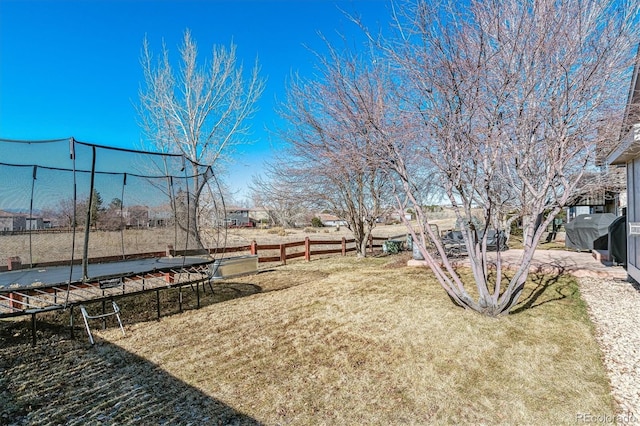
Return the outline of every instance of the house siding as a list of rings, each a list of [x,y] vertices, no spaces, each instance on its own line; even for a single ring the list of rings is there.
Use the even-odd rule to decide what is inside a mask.
[[[23,231],[27,229],[26,217],[22,216],[16,216],[4,215],[0,217],[0,231],[7,231],[11,232],[18,231]]]
[[[640,116],[640,78],[640,44],[637,53],[636,63],[633,71],[622,128],[623,136],[616,147],[607,155],[607,164],[625,164],[627,169],[627,274],[636,281],[640,282],[640,235],[630,235],[630,224],[640,222],[640,197],[638,193],[640,189],[640,124],[638,120]]]
[[[640,222],[640,197],[638,197],[637,190],[640,189],[640,158],[635,158],[627,163],[627,179],[628,183],[627,196],[627,224]],[[628,268],[628,272],[631,277],[637,281],[640,281],[640,236],[636,235],[632,235],[628,233],[627,246]]]

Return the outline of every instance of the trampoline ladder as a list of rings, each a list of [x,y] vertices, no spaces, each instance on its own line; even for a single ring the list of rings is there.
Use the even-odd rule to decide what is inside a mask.
[[[80,305],[80,310],[81,310],[85,325],[88,335],[90,343],[93,345],[94,341],[90,328],[88,320],[105,318],[111,316],[116,316],[118,322],[122,332],[125,336],[125,332],[119,314],[120,310],[115,301],[112,300],[113,312],[109,312],[101,314],[95,315],[89,315],[84,305]]]

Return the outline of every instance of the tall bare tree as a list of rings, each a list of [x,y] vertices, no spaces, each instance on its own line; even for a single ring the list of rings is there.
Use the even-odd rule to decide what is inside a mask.
[[[328,44],[328,56],[319,56],[318,75],[312,80],[295,79],[289,87],[287,98],[280,113],[288,125],[281,134],[288,145],[281,158],[272,165],[268,178],[289,191],[291,199],[322,210],[326,210],[345,220],[355,239],[358,256],[366,256],[367,241],[379,218],[386,212],[390,204],[388,198],[390,186],[372,155],[376,142],[376,134],[371,131],[367,109],[376,109],[373,114],[384,114],[385,103],[381,97],[386,93],[380,86],[381,80],[378,73],[385,70],[375,68],[375,64],[367,64],[353,52],[339,52]]]
[[[427,262],[450,297],[461,306],[492,316],[508,313],[521,296],[536,247],[545,229],[571,197],[584,172],[594,164],[596,148],[610,143],[611,128],[619,130],[636,44],[640,39],[638,1],[605,0],[473,0],[469,2],[419,0],[405,3],[396,11],[397,37],[385,40],[382,46],[401,74],[404,90],[400,104],[408,125],[405,139],[383,137],[378,158],[388,158],[387,165],[400,179],[399,204],[413,206],[419,219],[417,228],[407,224]],[[420,202],[421,186],[416,183],[416,160],[435,172],[461,224],[473,274],[473,283],[466,282],[449,260],[440,238],[429,225],[429,220]],[[524,224],[524,250],[517,271],[508,279],[503,272],[500,251],[490,260],[488,238],[491,230],[504,231],[510,220],[522,219]],[[475,207],[482,211],[482,223],[478,226],[473,219]],[[536,227],[536,219],[544,214],[541,226]]]
[[[283,185],[277,181],[264,178],[266,177],[255,175],[249,187],[252,200],[255,206],[260,206],[267,209],[271,224],[286,227],[292,227],[303,221],[306,211],[304,204],[300,202],[300,196],[292,196],[292,192],[289,187]],[[276,175],[277,173],[271,168],[266,170],[266,175]]]
[[[215,167],[216,172],[222,168],[221,160],[226,160],[230,150],[234,145],[245,141],[248,134],[248,121],[256,110],[256,103],[264,90],[264,80],[260,78],[257,60],[247,79],[244,74],[243,65],[237,61],[236,47],[233,43],[229,48],[213,46],[211,59],[202,66],[197,61],[197,46],[188,29],[184,34],[183,43],[179,50],[180,56],[177,72],[173,68],[167,47],[163,45],[160,57],[154,60],[148,41],[144,40],[141,59],[144,76],[144,85],[140,90],[140,102],[138,110],[142,127],[151,146],[158,151],[184,154],[193,164],[194,177],[191,221],[195,221],[199,197],[207,182],[197,164]],[[195,229],[196,223],[189,223],[189,229]],[[193,236],[200,238],[196,231]]]

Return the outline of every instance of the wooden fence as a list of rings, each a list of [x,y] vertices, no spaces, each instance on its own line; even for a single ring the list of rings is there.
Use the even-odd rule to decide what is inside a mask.
[[[234,253],[248,253],[259,256],[258,261],[262,263],[267,262],[280,262],[285,265],[287,260],[304,257],[305,260],[310,261],[312,256],[339,254],[343,256],[350,252],[356,251],[355,240],[343,238],[339,240],[312,240],[307,236],[304,241],[291,242],[276,244],[259,244],[254,240],[250,245],[230,247],[207,249],[210,255],[224,255]],[[151,252],[90,258],[88,263],[99,263],[115,261],[168,256],[190,256],[203,254],[202,250],[175,250],[170,244],[165,251]],[[16,258],[11,257],[7,259],[0,259],[3,263],[8,260],[9,264],[0,264],[0,272],[27,267],[44,267],[69,265],[70,261],[63,261],[41,262],[31,265],[24,264]],[[367,246],[368,252],[373,253],[375,249],[381,249],[384,241],[395,240],[406,240],[406,234],[389,237],[370,237]],[[82,259],[75,259],[72,264],[81,264]],[[17,259],[13,267],[12,259]]]
[[[250,245],[233,247],[227,247],[221,250],[211,249],[209,254],[213,254],[244,252],[248,252],[253,255],[258,255],[258,260],[260,263],[267,262],[280,262],[285,265],[288,259],[303,258],[307,261],[310,261],[312,256],[339,254],[343,256],[350,252],[356,251],[355,242],[354,238],[348,239],[344,237],[340,240],[312,240],[309,236],[302,241],[291,242],[276,244],[259,244],[254,240]],[[367,245],[367,249],[371,254],[376,249],[382,248],[384,241],[402,239],[406,239],[406,234],[389,237],[370,237]],[[265,251],[269,252],[268,255],[260,255]],[[330,248],[325,248],[328,246],[333,246]]]

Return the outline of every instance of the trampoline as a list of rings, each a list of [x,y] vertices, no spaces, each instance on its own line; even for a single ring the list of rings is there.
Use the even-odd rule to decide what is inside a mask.
[[[167,288],[189,286],[198,292],[200,284],[210,284],[215,259],[210,253],[223,253],[226,244],[225,209],[221,190],[211,166],[199,164],[180,154],[152,152],[103,146],[69,138],[43,141],[21,141],[0,139],[0,182],[0,259],[0,281],[0,318],[31,314],[35,333],[35,315],[47,311],[65,309],[91,302],[97,302]]]
[[[57,266],[22,269],[0,273],[0,317],[33,314],[51,310],[63,309],[67,307],[147,291],[178,286],[193,285],[209,282],[211,274],[209,266],[213,260],[201,257],[184,257],[174,258],[149,258],[94,264],[89,264],[90,277],[84,277],[80,268],[71,268],[67,266]]]
[[[95,264],[88,264],[88,270],[89,274],[87,278],[82,276],[82,271],[79,267],[72,270],[67,266],[54,266],[39,268],[30,268],[4,272],[0,273],[0,291],[33,289],[59,286],[68,284],[71,275],[71,284],[75,285],[86,282],[99,282],[111,279],[115,277],[128,277],[182,269],[186,270],[211,263],[210,259],[198,257],[183,257],[177,258],[166,257],[162,258],[146,258]]]

